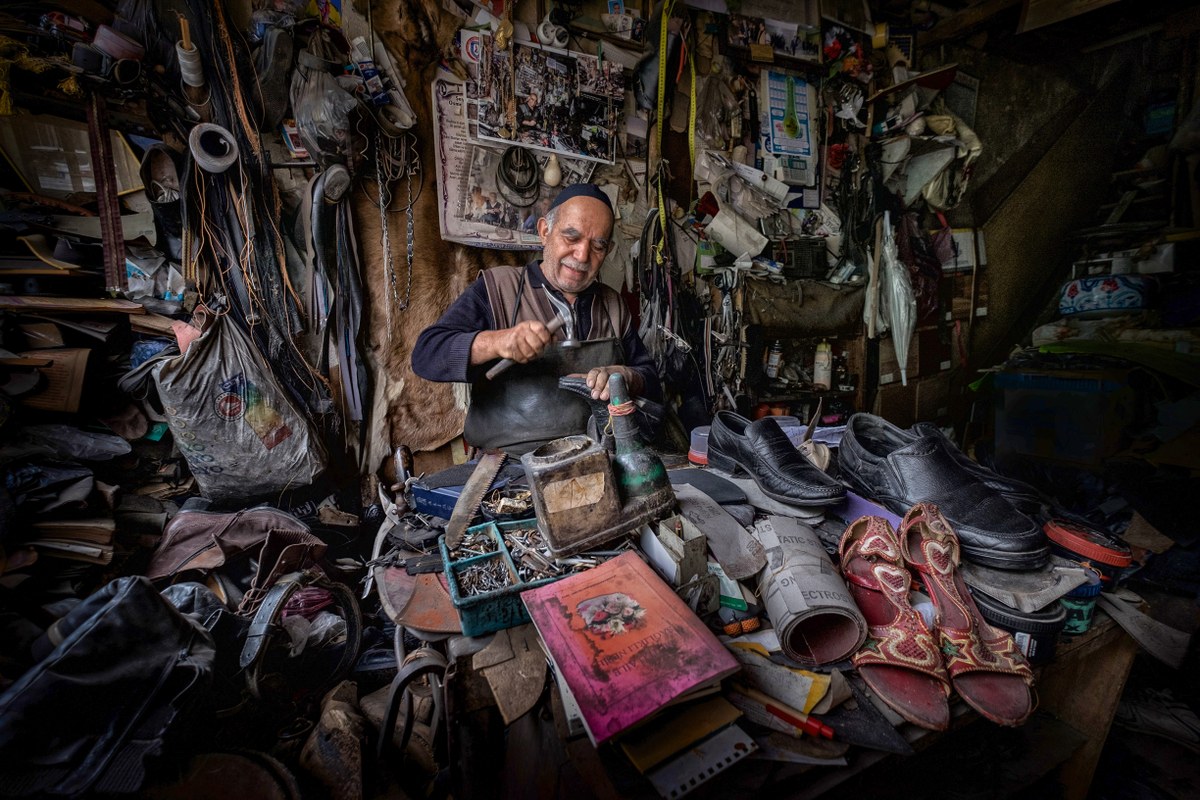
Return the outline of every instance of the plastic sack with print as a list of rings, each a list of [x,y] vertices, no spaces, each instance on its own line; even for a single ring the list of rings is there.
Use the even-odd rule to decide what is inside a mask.
[[[154,375],[168,425],[197,482],[201,494],[212,501],[225,502],[263,496],[311,484],[326,467],[326,454],[307,418],[300,413],[273,376],[268,365],[235,321],[198,306],[192,321],[202,332],[181,355],[163,361],[155,367]]]

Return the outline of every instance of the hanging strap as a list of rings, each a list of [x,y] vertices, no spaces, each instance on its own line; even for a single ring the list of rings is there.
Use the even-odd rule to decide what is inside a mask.
[[[668,29],[675,0],[665,0],[663,7],[660,29],[658,77],[658,87],[656,103],[657,139],[657,149],[659,160],[659,172],[657,184],[658,212],[661,230],[664,237],[667,231],[666,207],[662,187],[662,146],[664,122],[663,115],[665,106]],[[661,242],[655,248],[656,263],[660,265],[664,262]]]
[[[111,294],[123,294],[127,288],[125,268],[125,249],[120,217],[117,182],[105,101],[98,93],[93,92],[90,97],[87,114],[90,152],[97,195],[104,253],[104,265],[107,291]]]

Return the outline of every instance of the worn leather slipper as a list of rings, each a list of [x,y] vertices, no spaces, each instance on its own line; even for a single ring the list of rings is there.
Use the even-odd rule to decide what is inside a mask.
[[[862,678],[880,698],[906,720],[921,727],[933,730],[947,730],[950,719],[948,700],[951,685],[936,640],[908,599],[911,577],[905,567],[896,534],[886,519],[864,515],[847,527],[839,543],[840,562],[849,590],[868,623],[870,636],[851,660]]]
[[[1032,669],[1008,632],[990,626],[983,618],[958,570],[960,550],[957,534],[933,503],[917,503],[904,517],[899,532],[899,543],[904,559],[920,576],[936,610],[936,624],[947,669],[954,689],[965,702],[989,720],[1004,726],[1022,725],[1032,711]]]

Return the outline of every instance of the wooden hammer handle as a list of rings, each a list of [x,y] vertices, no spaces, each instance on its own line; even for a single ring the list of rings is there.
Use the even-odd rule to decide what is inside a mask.
[[[498,362],[485,373],[486,376],[489,380],[494,379],[510,367],[515,363],[512,359],[506,358]],[[565,319],[560,316],[555,316],[555,318],[545,325],[547,329],[552,335],[565,325]]]

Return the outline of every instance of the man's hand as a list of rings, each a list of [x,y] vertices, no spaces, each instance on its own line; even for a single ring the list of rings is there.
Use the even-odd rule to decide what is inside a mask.
[[[470,363],[474,365],[481,364],[500,358],[507,358],[517,363],[526,363],[539,357],[552,340],[552,334],[542,322],[534,320],[521,322],[510,328],[494,331],[481,331],[472,342]]]
[[[608,379],[611,374],[618,373],[623,375],[631,398],[639,396],[643,388],[643,383],[640,373],[628,367],[612,365],[608,366],[593,368],[584,376],[592,394],[593,399],[607,401],[611,400],[608,385]]]

